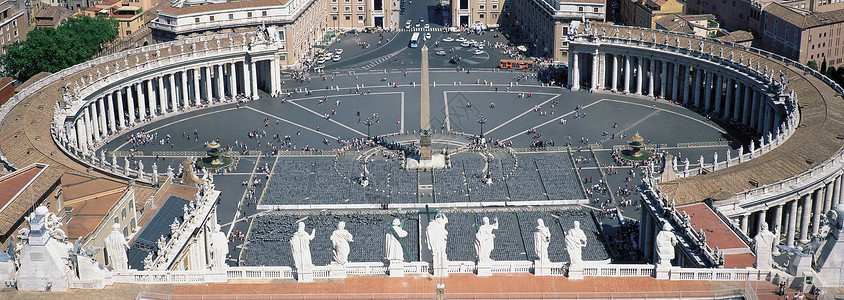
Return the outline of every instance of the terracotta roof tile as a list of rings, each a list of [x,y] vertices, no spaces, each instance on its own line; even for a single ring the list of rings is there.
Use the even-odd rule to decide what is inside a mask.
[[[253,0],[251,1],[244,1],[220,3],[198,5],[183,7],[177,7],[169,6],[163,8],[158,12],[162,14],[179,15],[183,15],[206,12],[227,10],[243,8],[251,8],[275,6],[284,6],[289,0]]]

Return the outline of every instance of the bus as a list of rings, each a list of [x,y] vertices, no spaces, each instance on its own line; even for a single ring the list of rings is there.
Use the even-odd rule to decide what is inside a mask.
[[[410,48],[417,48],[419,43],[420,37],[420,33],[418,32],[414,32],[411,38],[409,45]]]
[[[529,69],[533,68],[533,62],[531,61],[509,60],[502,60],[504,59],[500,60],[499,68],[504,69]]]

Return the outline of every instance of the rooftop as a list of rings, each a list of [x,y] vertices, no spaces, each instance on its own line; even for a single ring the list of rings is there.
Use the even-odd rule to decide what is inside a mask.
[[[786,6],[778,3],[772,3],[765,7],[764,11],[794,25],[799,28],[804,29],[838,23],[844,22],[844,9],[824,12],[811,12],[804,10]]]
[[[705,243],[712,249],[718,248],[720,250],[725,252],[724,264],[724,268],[739,268],[752,267],[755,262],[755,258],[751,253],[750,248],[714,213],[710,207],[703,203],[697,203],[684,206],[677,207],[678,211],[687,213],[691,220],[691,225],[695,232],[699,232],[703,229],[705,233],[706,239]],[[746,259],[749,254],[750,260]]]
[[[250,1],[244,1],[220,3],[198,5],[181,7],[167,6],[158,11],[160,14],[179,15],[185,15],[217,11],[222,11],[235,9],[282,6],[288,3],[288,0],[254,0]]]

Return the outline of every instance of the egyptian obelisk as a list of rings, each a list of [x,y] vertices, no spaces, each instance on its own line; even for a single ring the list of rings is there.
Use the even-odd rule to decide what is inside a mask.
[[[432,160],[431,147],[430,105],[429,90],[428,48],[423,39],[421,70],[421,112],[420,143],[420,163]]]

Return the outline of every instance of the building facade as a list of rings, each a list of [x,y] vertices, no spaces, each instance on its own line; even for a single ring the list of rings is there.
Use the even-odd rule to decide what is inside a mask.
[[[397,26],[390,21],[394,2],[390,0],[331,0],[329,1],[324,1],[329,7],[327,19],[327,25],[332,28],[337,29],[351,29],[373,27],[387,28]]]
[[[813,61],[820,67],[825,60],[827,66],[840,66],[844,57],[844,50],[841,43],[842,36],[841,28],[844,23],[844,10],[835,10],[827,12],[813,12],[777,4],[771,4],[766,7],[764,11],[765,24],[761,43],[763,48],[798,61],[804,64]]]
[[[567,61],[567,35],[572,21],[587,19],[601,21],[606,19],[606,2],[601,0],[562,1],[547,0],[514,0],[512,7],[512,14],[509,25],[514,26],[517,33],[517,42],[527,45],[532,55],[548,57],[556,61]]]
[[[648,28],[656,28],[656,23],[658,19],[674,14],[684,14],[684,3],[677,0],[621,0],[621,20],[626,25]]]
[[[0,4],[0,50],[0,54],[5,54],[5,50],[3,46],[11,44],[18,41],[25,40],[27,34],[30,28],[28,23],[25,10],[17,9],[8,1],[2,1]]]
[[[450,4],[451,9],[450,16],[451,14],[450,26],[461,26],[494,27],[502,24],[511,11],[511,5],[514,0],[452,0]]]

